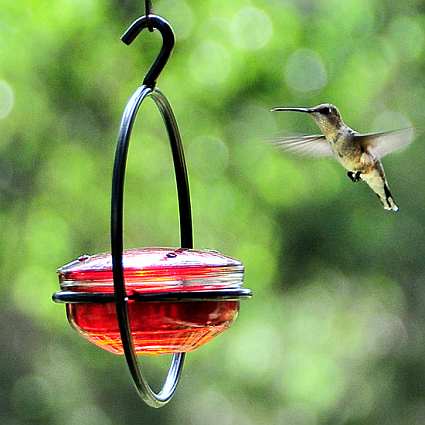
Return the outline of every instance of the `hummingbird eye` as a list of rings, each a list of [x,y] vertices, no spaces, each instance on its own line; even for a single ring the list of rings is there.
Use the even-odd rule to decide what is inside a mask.
[[[320,111],[323,115],[330,115],[332,112],[331,108],[326,106],[324,107],[322,107]]]

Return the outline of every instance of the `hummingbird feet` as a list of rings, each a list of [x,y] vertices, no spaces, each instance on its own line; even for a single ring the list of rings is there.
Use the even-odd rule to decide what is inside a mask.
[[[355,172],[349,171],[348,173],[347,171],[347,175],[351,180],[353,182],[357,182],[361,180],[361,174],[363,174],[359,171]]]

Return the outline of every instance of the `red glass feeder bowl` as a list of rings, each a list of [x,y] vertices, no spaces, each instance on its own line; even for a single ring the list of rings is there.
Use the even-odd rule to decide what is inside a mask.
[[[166,248],[143,248],[124,251],[123,256],[124,275],[127,293],[130,324],[136,354],[165,354],[191,351],[204,344],[228,328],[236,318],[239,310],[239,299],[250,295],[250,291],[242,287],[244,269],[242,263],[234,259],[223,255],[216,251]],[[68,320],[79,333],[91,342],[108,351],[117,354],[123,354],[123,349],[116,312],[111,255],[107,253],[90,256],[84,256],[58,269],[61,290],[54,295],[53,300],[66,303]]]

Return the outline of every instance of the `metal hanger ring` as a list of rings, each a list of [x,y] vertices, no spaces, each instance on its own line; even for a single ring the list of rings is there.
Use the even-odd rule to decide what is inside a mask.
[[[152,98],[161,114],[167,131],[173,158],[179,205],[181,248],[193,248],[192,223],[189,186],[181,138],[173,111],[166,97],[157,89],[142,85],[134,93],[127,104],[122,117],[115,157],[112,185],[111,212],[111,243],[113,276],[117,317],[125,356],[134,384],[139,395],[147,404],[153,407],[161,407],[169,401],[175,392],[183,367],[185,353],[178,353],[173,355],[172,362],[162,388],[158,393],[154,392],[140,370],[131,333],[127,303],[128,299],[126,291],[122,259],[123,253],[123,223],[124,185],[128,148],[134,122],[141,104],[148,97]]]

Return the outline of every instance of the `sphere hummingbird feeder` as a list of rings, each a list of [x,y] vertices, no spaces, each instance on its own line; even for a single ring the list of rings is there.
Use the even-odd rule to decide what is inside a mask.
[[[173,111],[165,95],[155,88],[156,82],[170,55],[175,41],[172,28],[166,20],[150,13],[150,2],[146,2],[146,14],[133,22],[122,37],[123,43],[130,44],[144,28],[161,32],[163,43],[160,53],[146,75],[142,84],[129,99],[122,117],[118,138],[113,172],[111,206],[111,253],[82,256],[58,270],[61,290],[53,295],[54,302],[65,303],[69,322],[85,338],[99,347],[116,354],[124,354],[136,389],[140,397],[151,407],[160,407],[169,401],[175,392],[182,370],[185,354],[201,346],[228,328],[237,317],[240,298],[251,297],[251,291],[243,287],[243,266],[241,262],[213,250],[193,250],[192,224],[189,186],[181,138]],[[134,122],[140,106],[146,98],[151,98],[160,112],[166,128],[172,153],[178,196],[181,248],[145,248],[124,250],[123,233],[124,182],[128,147]],[[172,362],[161,391],[155,394],[142,374],[137,358],[138,354],[173,354]]]
[[[144,248],[123,251],[124,276],[126,284],[129,314],[135,351],[139,354],[160,354],[192,351],[228,328],[235,318],[239,308],[239,302],[234,298],[243,295],[245,290],[241,289],[244,268],[240,262],[214,251],[164,248]],[[69,320],[82,336],[105,350],[121,355],[123,351],[115,309],[112,263],[109,253],[91,256],[84,256],[59,269],[59,278],[62,291],[55,295],[55,299],[67,302],[67,313]]]

